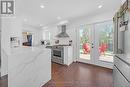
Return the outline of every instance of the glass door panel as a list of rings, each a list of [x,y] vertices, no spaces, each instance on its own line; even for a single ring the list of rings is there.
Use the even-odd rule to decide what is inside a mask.
[[[89,25],[81,25],[80,28],[79,33],[80,31],[80,57],[81,59],[85,59],[90,60],[91,56],[91,29]]]
[[[94,38],[97,39],[98,48],[99,60],[102,61],[109,62],[113,62],[113,33],[114,35],[113,25],[111,21],[107,21],[109,22],[100,23],[95,25],[96,26],[95,29],[96,27],[95,31],[99,33],[96,35],[99,35]]]

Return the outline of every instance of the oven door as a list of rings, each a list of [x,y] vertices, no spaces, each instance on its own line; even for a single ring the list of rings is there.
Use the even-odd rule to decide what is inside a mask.
[[[52,54],[52,61],[58,63],[63,64],[64,62],[63,50],[59,49],[53,49]]]
[[[61,50],[53,49],[53,55],[54,57],[58,57],[61,58],[62,56],[62,51]]]

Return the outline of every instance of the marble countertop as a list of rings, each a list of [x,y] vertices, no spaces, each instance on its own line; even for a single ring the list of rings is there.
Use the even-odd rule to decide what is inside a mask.
[[[43,51],[49,50],[47,49],[43,46],[31,47],[23,46],[21,47],[15,48],[11,48],[10,53],[7,54],[9,55],[13,55],[25,53],[30,52]]]

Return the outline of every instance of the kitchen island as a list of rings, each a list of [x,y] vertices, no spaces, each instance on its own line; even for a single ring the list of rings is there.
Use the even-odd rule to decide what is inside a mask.
[[[11,52],[7,55],[9,55],[8,58],[8,87],[40,87],[46,83],[51,79],[51,50],[49,49],[38,47],[19,47],[21,48],[17,48],[11,49]]]

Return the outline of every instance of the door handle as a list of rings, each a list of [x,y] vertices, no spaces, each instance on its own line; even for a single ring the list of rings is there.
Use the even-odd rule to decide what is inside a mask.
[[[92,42],[91,46],[92,44],[91,48],[94,48],[94,44]]]

